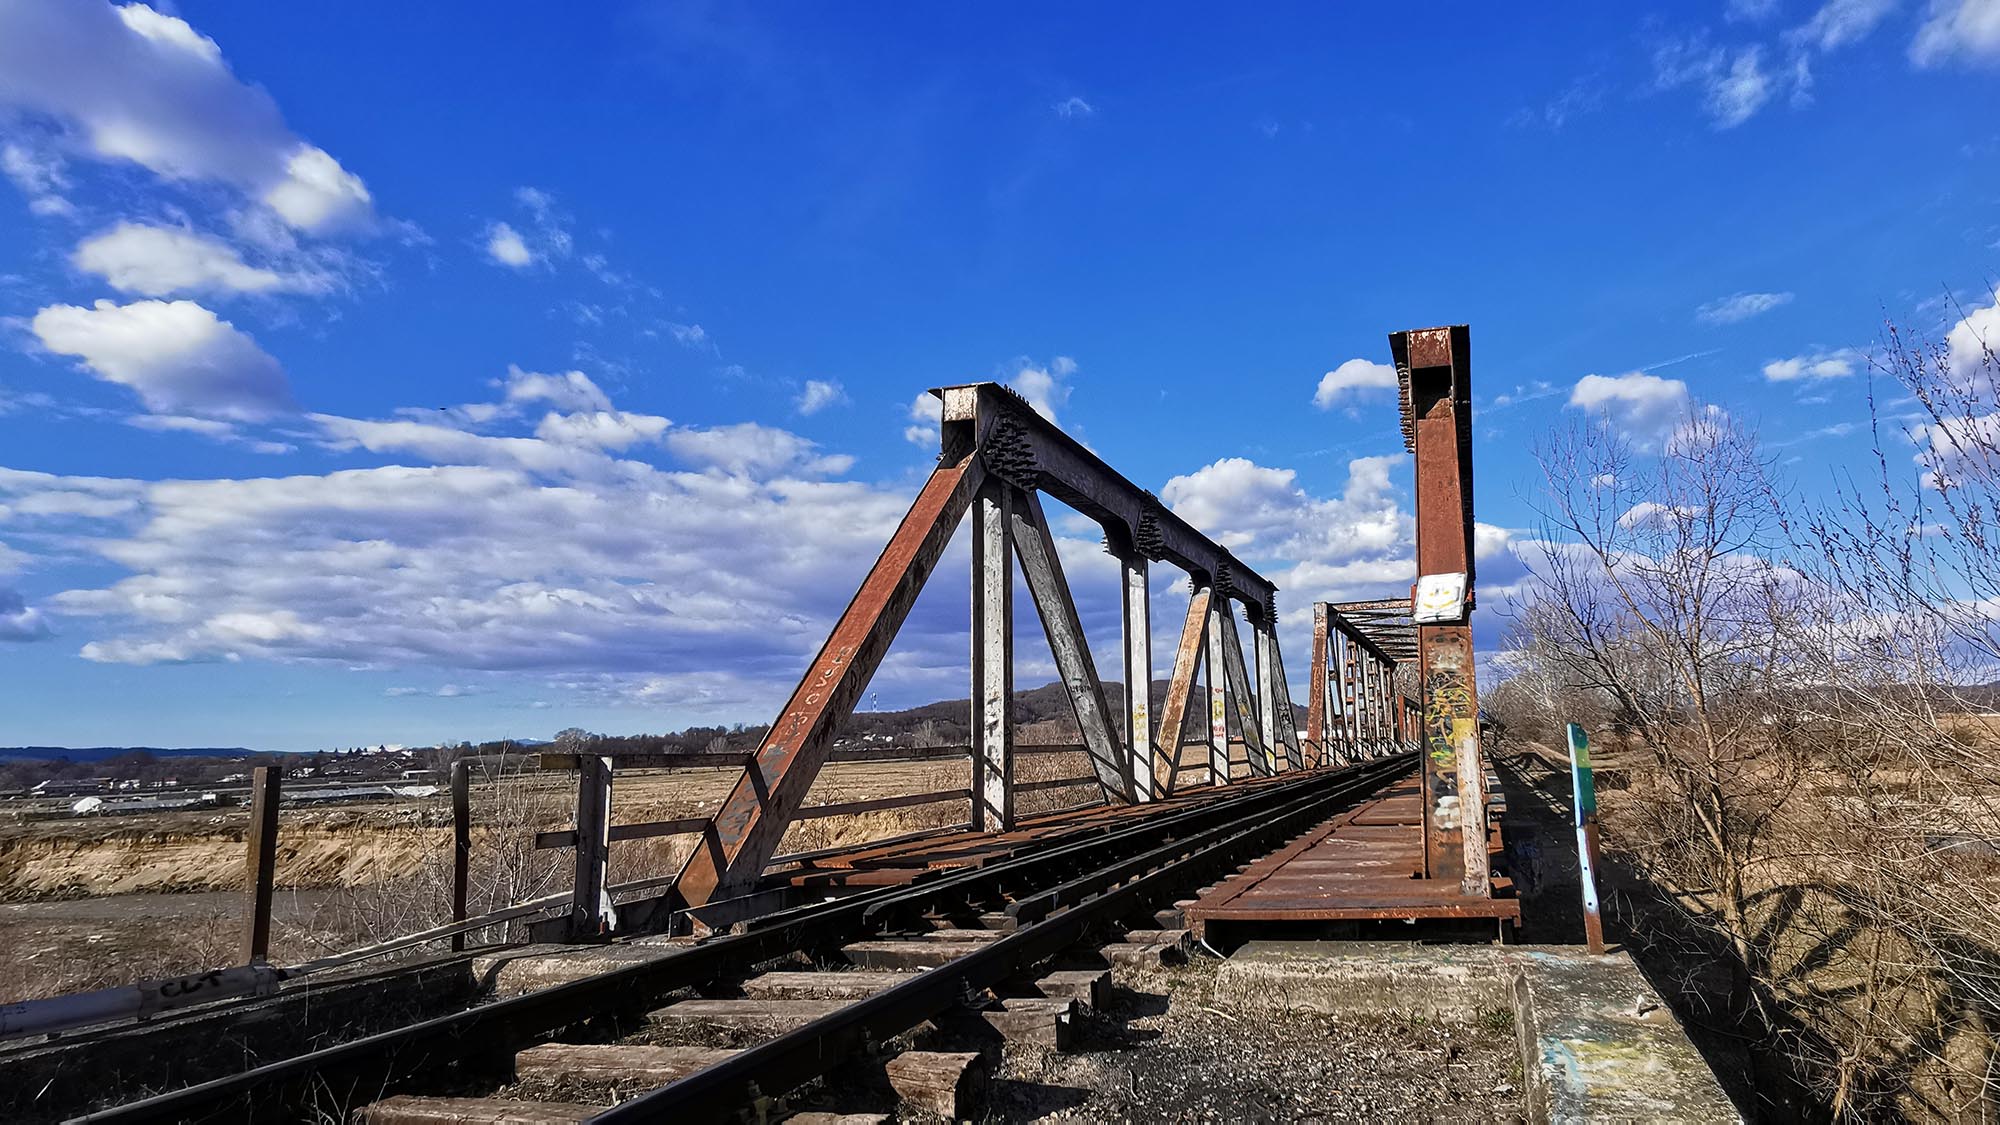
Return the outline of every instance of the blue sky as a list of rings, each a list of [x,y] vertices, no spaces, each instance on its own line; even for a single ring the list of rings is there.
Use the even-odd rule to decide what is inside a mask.
[[[243,744],[282,749],[768,720],[905,507],[936,452],[924,387],[1001,379],[1280,583],[1294,691],[1302,695],[1310,601],[1388,593],[1410,582],[1409,478],[1385,381],[1388,331],[1468,321],[1474,342],[1482,593],[1492,605],[1524,579],[1509,545],[1533,533],[1531,443],[1552,424],[1600,413],[1644,445],[1699,400],[1751,421],[1807,491],[1865,453],[1864,357],[1887,318],[1961,344],[1991,324],[2000,221],[2000,1],[1805,0],[1551,9],[1538,24],[1490,5],[1411,14],[1275,5],[1242,22],[1195,8],[610,5],[584,16],[550,5],[132,5],[0,3],[0,403],[0,743]],[[878,680],[882,707],[964,693],[963,545],[945,564]],[[1066,558],[1107,675],[1117,675],[1112,571],[1088,525],[1057,513]],[[1163,652],[1186,602],[1178,576],[1157,572],[1154,614]],[[1047,653],[1026,640],[1020,682],[1046,678]]]

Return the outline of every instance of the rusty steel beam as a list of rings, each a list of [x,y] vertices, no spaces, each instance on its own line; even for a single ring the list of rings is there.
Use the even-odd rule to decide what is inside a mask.
[[[942,406],[940,464],[892,539],[681,871],[666,905],[684,909],[752,890],[829,753],[833,734],[871,678],[954,531],[989,474],[1012,489],[1006,523],[1074,705],[1102,787],[1113,800],[1136,800],[1135,767],[1146,773],[1139,751],[1118,738],[1035,494],[1045,491],[1098,523],[1134,559],[1171,562],[1220,595],[1209,606],[1233,597],[1252,609],[1253,620],[1272,620],[1276,586],[1137,487],[1002,386],[986,383],[936,388]],[[978,788],[986,815],[1006,816],[981,777]],[[1211,706],[1223,699],[1225,675],[1212,671]],[[1010,789],[1003,760],[989,760],[980,767],[999,771],[998,789]],[[1225,761],[1220,780],[1227,781],[1226,730],[1211,751]],[[997,680],[997,654],[983,675]],[[990,664],[984,651],[974,665]]]
[[[1043,625],[1047,641],[1072,705],[1092,765],[1107,800],[1130,804],[1134,799],[1131,765],[1111,724],[1107,695],[1096,669],[1040,503],[1034,493],[1015,488],[1011,514],[1015,551]]]
[[[947,431],[955,424],[976,424],[982,449],[997,473],[1025,487],[1049,494],[1112,531],[1119,541],[1135,544],[1150,560],[1171,562],[1200,580],[1219,585],[1222,593],[1256,608],[1258,618],[1269,619],[1275,607],[1275,585],[1160,503],[1157,497],[1132,483],[1010,391],[992,382],[944,387],[932,391],[943,399],[943,418]],[[951,434],[946,434],[947,452],[952,450]]]
[[[1402,390],[1405,433],[1416,462],[1416,547],[1419,581],[1428,576],[1462,574],[1465,582],[1464,612],[1457,621],[1418,624],[1427,752],[1423,756],[1429,873],[1434,878],[1457,879],[1467,895],[1487,896],[1491,889],[1472,633],[1466,619],[1474,603],[1474,525],[1472,515],[1471,400],[1469,381],[1469,333],[1465,325],[1394,333],[1389,339]]]
[[[973,793],[972,828],[982,831],[1005,831],[1014,825],[1014,780],[1013,733],[1010,712],[1013,689],[1013,579],[1011,555],[1011,490],[997,480],[990,480],[980,490],[973,507],[972,616],[973,723]]]
[[[1158,737],[1159,750],[1153,762],[1157,793],[1162,796],[1172,793],[1177,785],[1183,728],[1195,688],[1211,598],[1210,587],[1203,586],[1194,590],[1176,653],[1175,661],[1159,722]]]
[[[677,878],[671,899],[680,906],[700,906],[724,892],[748,891],[755,885],[829,753],[837,724],[846,717],[873,675],[985,477],[984,465],[973,454],[976,434],[947,429],[946,439],[962,451],[956,460],[935,469],[740,778],[722,804]]]

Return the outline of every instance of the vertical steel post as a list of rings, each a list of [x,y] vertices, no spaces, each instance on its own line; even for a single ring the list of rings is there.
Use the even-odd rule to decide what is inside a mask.
[[[578,785],[574,879],[570,915],[570,935],[574,939],[600,936],[616,928],[616,912],[609,894],[607,876],[610,842],[613,759],[584,751],[577,755]]]
[[[1264,772],[1271,775],[1277,773],[1277,716],[1276,711],[1277,679],[1273,646],[1274,637],[1267,625],[1260,622],[1252,624],[1256,680],[1255,687],[1259,719],[1259,729],[1263,739]]]
[[[973,828],[982,832],[1011,830],[1014,823],[1014,765],[1010,711],[1013,686],[1012,631],[1013,618],[1011,544],[1011,488],[994,479],[981,488],[973,506],[972,617],[973,727]]]
[[[1372,745],[1369,735],[1369,698],[1370,686],[1367,674],[1367,654],[1357,641],[1354,646],[1353,666],[1356,678],[1356,741],[1357,753],[1364,757],[1372,756]]]
[[[1351,760],[1358,761],[1365,757],[1361,741],[1361,702],[1359,672],[1359,650],[1350,637],[1342,634],[1344,681],[1344,722],[1347,750]]]
[[[1211,596],[1208,612],[1206,668],[1204,672],[1209,693],[1210,729],[1209,738],[1211,782],[1218,785],[1227,784],[1231,779],[1227,721],[1228,676],[1225,670],[1224,637],[1228,600],[1217,591]]]
[[[1153,750],[1154,738],[1151,730],[1150,691],[1152,664],[1150,625],[1150,602],[1147,559],[1132,551],[1121,558],[1122,584],[1122,618],[1124,649],[1124,675],[1126,690],[1126,730],[1136,801],[1149,801],[1155,798]]]
[[[1362,710],[1359,715],[1362,726],[1362,745],[1368,748],[1368,758],[1382,754],[1382,745],[1376,741],[1376,730],[1373,725],[1376,720],[1376,692],[1374,688],[1374,656],[1357,644],[1355,648],[1360,654],[1360,674],[1362,678]]]
[[[1406,430],[1416,463],[1416,550],[1419,585],[1456,575],[1463,581],[1463,598],[1443,609],[1415,604],[1425,712],[1424,805],[1431,828],[1427,858],[1431,877],[1459,882],[1465,895],[1487,896],[1491,887],[1473,643],[1468,617],[1474,603],[1469,334],[1464,325],[1395,333],[1389,339],[1403,390]]]
[[[1313,769],[1327,765],[1327,736],[1331,707],[1328,659],[1328,605],[1316,602],[1313,607],[1313,633],[1306,741],[1312,752],[1307,762]]]
[[[1371,657],[1369,664],[1370,670],[1372,709],[1372,728],[1378,755],[1388,752],[1385,717],[1387,704],[1383,688],[1383,672],[1382,663],[1379,658]]]
[[[247,914],[242,936],[242,961],[246,964],[264,963],[268,960],[282,769],[276,766],[258,766],[253,770],[251,804],[246,842],[246,868]]]
[[[454,923],[464,921],[467,916],[467,897],[469,880],[470,840],[469,763],[461,757],[451,763],[450,777],[453,823],[453,868],[451,898],[451,919]],[[454,952],[464,951],[467,936],[461,932],[452,936],[452,948]]]

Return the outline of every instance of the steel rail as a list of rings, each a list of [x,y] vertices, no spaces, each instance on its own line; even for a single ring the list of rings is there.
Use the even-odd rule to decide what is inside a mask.
[[[303,1102],[318,1096],[346,1102],[362,1091],[376,1097],[417,1075],[544,1039],[561,1029],[599,1016],[640,1013],[676,989],[718,980],[797,950],[827,946],[877,932],[889,918],[951,898],[970,899],[1006,886],[1045,886],[1052,875],[1106,862],[1108,850],[1123,845],[1173,839],[1175,832],[1202,831],[1235,813],[1247,818],[1297,798],[1300,788],[1337,787],[1355,774],[1394,760],[1380,759],[1332,770],[1228,787],[1186,807],[1142,816],[1126,827],[900,887],[883,888],[755,919],[743,932],[715,938],[654,962],[625,966],[591,977],[401,1027],[73,1119],[82,1122],[291,1120]]]
[[[1116,886],[1100,883],[1089,899],[885,991],[866,998],[656,1090],[623,1102],[589,1119],[592,1125],[630,1125],[641,1122],[721,1119],[725,1114],[832,1072],[851,1053],[904,1032],[1028,966],[1052,957],[1167,887],[1181,885],[1192,874],[1307,827],[1345,799],[1373,790],[1389,777],[1406,771],[1411,763],[1407,754],[1368,762],[1339,784],[1255,814],[1255,825],[1243,827],[1249,815],[1114,866]]]

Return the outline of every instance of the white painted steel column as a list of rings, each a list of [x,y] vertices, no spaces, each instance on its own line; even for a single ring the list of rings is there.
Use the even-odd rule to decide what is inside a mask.
[[[1209,736],[1211,781],[1216,784],[1226,784],[1230,781],[1227,711],[1228,677],[1225,664],[1223,631],[1226,626],[1227,599],[1218,592],[1211,598],[1207,635],[1207,660],[1204,672],[1209,690],[1210,732]]]
[[[1013,683],[1012,628],[1011,500],[1009,490],[997,481],[982,489],[973,506],[972,617],[973,721],[973,828],[984,831],[1002,831],[1013,827],[1013,743],[1010,714]]]
[[[1255,691],[1258,698],[1259,729],[1262,736],[1266,773],[1277,773],[1277,742],[1276,687],[1277,679],[1273,647],[1274,636],[1267,625],[1259,623],[1252,626],[1256,676]]]
[[[1122,580],[1122,613],[1124,648],[1124,676],[1126,688],[1126,732],[1136,800],[1142,802],[1155,798],[1150,702],[1152,663],[1147,560],[1142,555],[1121,560]],[[1178,740],[1178,732],[1162,737],[1168,741]]]

